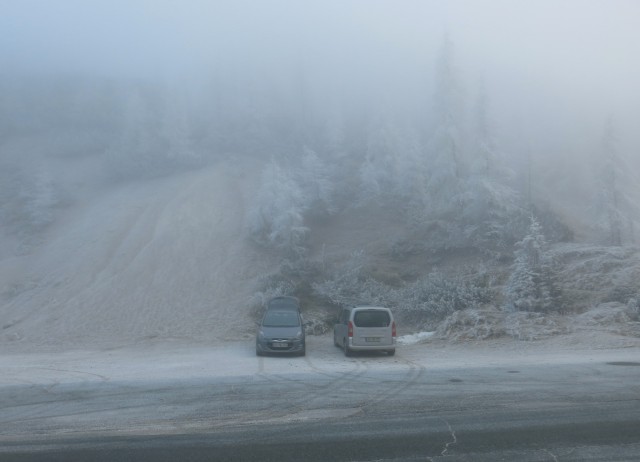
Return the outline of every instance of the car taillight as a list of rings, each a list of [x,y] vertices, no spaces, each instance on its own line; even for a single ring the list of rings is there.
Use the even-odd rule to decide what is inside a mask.
[[[392,336],[395,337],[396,337],[396,325],[395,320],[392,324]]]
[[[350,320],[348,323],[348,337],[352,338],[353,336],[353,324]]]

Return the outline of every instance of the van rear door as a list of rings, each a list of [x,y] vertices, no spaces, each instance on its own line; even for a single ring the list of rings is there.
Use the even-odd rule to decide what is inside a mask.
[[[390,312],[384,309],[365,308],[356,310],[353,317],[353,338],[352,342],[353,346],[384,346],[393,344],[392,335],[392,320]]]

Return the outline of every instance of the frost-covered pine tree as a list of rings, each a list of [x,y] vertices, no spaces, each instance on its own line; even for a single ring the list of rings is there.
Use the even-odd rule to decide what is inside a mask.
[[[366,202],[372,200],[378,200],[391,195],[393,179],[395,178],[395,157],[394,134],[392,126],[386,118],[369,123],[366,134],[365,156],[362,164],[359,169],[359,186],[360,202]]]
[[[463,219],[465,227],[465,233],[474,245],[483,247],[487,244],[500,245],[511,241],[512,235],[511,224],[513,215],[519,212],[519,199],[516,190],[511,186],[515,173],[507,167],[500,154],[497,143],[492,134],[488,114],[488,99],[485,91],[482,87],[475,108],[475,129],[471,151],[472,157],[469,163],[469,173],[465,185]]]
[[[464,114],[463,93],[457,77],[453,57],[453,44],[446,36],[436,64],[433,124],[425,152],[423,186],[418,189],[420,197],[409,210],[411,219],[420,228],[428,232],[428,245],[434,249],[463,248],[470,246],[463,217],[465,205],[469,198],[468,191],[468,139]]]
[[[279,249],[296,253],[302,250],[302,245],[308,230],[304,225],[304,213],[308,207],[304,193],[291,173],[279,166],[273,159],[265,169],[262,176],[261,184],[256,199],[252,202],[252,206],[247,215],[247,227],[250,236],[259,243],[272,246]]]
[[[314,209],[315,212],[321,211],[331,213],[333,210],[333,185],[328,167],[324,161],[319,157],[315,151],[307,146],[304,146],[301,162],[301,168],[297,171],[298,182],[305,197],[304,202]]]
[[[462,97],[453,62],[453,44],[447,35],[444,41],[436,66],[435,111],[435,127],[429,144],[428,163],[428,175],[426,187],[427,199],[427,213],[434,213],[445,218],[451,218],[457,216],[460,211],[462,203],[462,189],[461,185],[465,169],[463,151]]]
[[[537,220],[532,215],[529,231],[525,238],[516,244],[515,259],[509,279],[505,288],[505,307],[510,310],[517,311],[526,311],[545,312],[550,310],[553,305],[553,277],[550,259],[546,251],[547,244],[541,227]]]
[[[365,158],[359,170],[361,201],[373,200],[405,204],[423,191],[425,183],[424,164],[418,142],[418,136],[412,128],[386,115],[380,117],[368,127],[365,154]]]
[[[596,214],[598,218],[597,224],[605,242],[610,245],[621,246],[626,242],[634,240],[635,228],[636,221],[640,218],[640,211],[632,194],[633,186],[637,185],[637,181],[633,177],[632,170],[618,151],[613,121],[610,117],[606,122],[602,139],[601,158],[597,180],[598,184],[596,202]]]

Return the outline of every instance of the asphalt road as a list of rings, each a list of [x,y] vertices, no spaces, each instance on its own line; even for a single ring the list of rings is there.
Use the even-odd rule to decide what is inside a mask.
[[[306,358],[261,358],[259,373],[243,376],[159,381],[151,380],[68,383],[50,387],[39,384],[0,386],[0,461],[466,461],[640,461],[640,363],[630,361],[565,364],[529,364],[518,367],[489,366],[432,370],[427,366],[404,357],[401,351],[393,358],[382,355],[361,355],[347,359],[349,368],[335,369],[316,366],[311,355]],[[272,364],[304,362],[304,372],[269,371]],[[395,368],[378,367],[393,360]]]

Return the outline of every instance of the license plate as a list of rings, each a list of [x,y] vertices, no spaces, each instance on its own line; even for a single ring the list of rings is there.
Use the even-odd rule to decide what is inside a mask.
[[[275,348],[288,348],[288,343],[284,342],[280,342],[278,343],[274,342],[273,344],[272,342],[272,347]]]
[[[365,341],[368,342],[380,342],[380,338],[378,337],[365,337]]]

